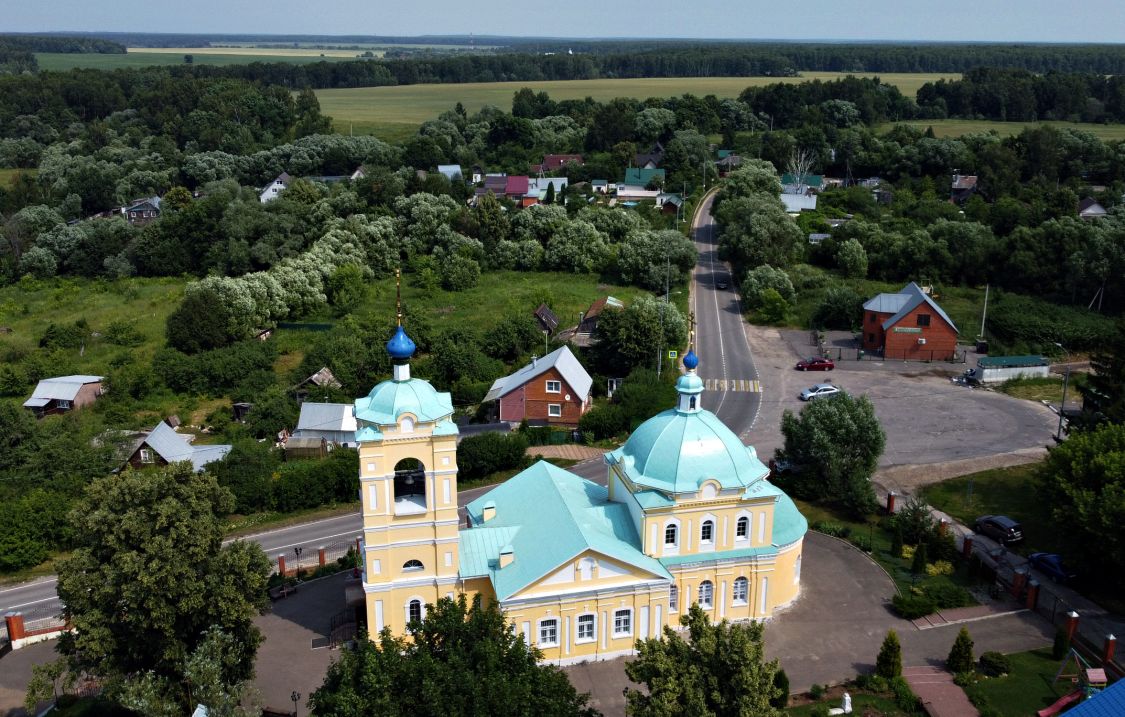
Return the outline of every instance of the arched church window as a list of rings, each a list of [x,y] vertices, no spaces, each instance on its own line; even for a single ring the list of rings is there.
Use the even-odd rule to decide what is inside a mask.
[[[415,559],[406,561],[402,567],[403,572],[419,571],[424,570],[424,566],[422,562]]]
[[[733,584],[733,592],[732,599],[735,604],[746,604],[748,597],[748,580],[744,577],[738,577]]]
[[[420,461],[414,458],[407,458],[398,462],[394,468],[394,497],[395,513],[400,515],[424,513],[427,509],[426,482],[425,466]]]
[[[713,586],[712,582],[708,580],[704,580],[699,587],[699,597],[698,602],[701,608],[710,609],[713,604]]]
[[[675,585],[671,585],[669,589],[669,612],[674,612],[678,611],[678,587]]]
[[[676,545],[678,542],[678,526],[674,524],[671,524],[665,527],[665,545]]]
[[[704,520],[701,526],[701,530],[700,539],[702,543],[712,543],[714,536],[714,522],[711,520]]]
[[[407,611],[408,621],[409,622],[421,621],[423,616],[423,605],[422,601],[418,599],[414,599],[409,602]]]
[[[749,521],[749,517],[743,516],[736,521],[736,539],[744,540],[748,537],[750,528]]]

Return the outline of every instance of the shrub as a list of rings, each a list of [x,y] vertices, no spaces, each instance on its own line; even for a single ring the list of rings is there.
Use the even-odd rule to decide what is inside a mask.
[[[954,570],[953,566],[949,561],[943,560],[939,560],[926,566],[926,574],[930,576],[934,576],[951,575]]]
[[[907,712],[917,712],[920,708],[920,702],[903,677],[896,677],[891,682],[891,689],[894,695],[896,705],[901,709]]]
[[[1064,627],[1060,626],[1056,631],[1052,648],[1052,657],[1057,660],[1061,659],[1066,655],[1070,648],[1070,640],[1067,632]]]
[[[757,267],[747,273],[740,287],[743,299],[749,308],[758,309],[762,307],[766,299],[766,291],[772,289],[788,305],[792,305],[796,300],[796,292],[792,282],[785,271],[766,264]]]
[[[962,627],[959,632],[952,646],[947,659],[947,668],[954,673],[962,673],[972,671],[974,663],[973,652],[973,642],[966,628]]]
[[[830,521],[817,521],[812,524],[812,529],[816,531],[833,537],[846,538],[851,534],[851,527]]]
[[[583,433],[591,433],[598,439],[612,438],[628,429],[628,418],[624,410],[619,406],[608,404],[596,406],[581,417],[579,421],[579,430]]]
[[[815,683],[810,687],[809,694],[814,700],[819,700],[824,696],[825,692],[825,687],[819,684]]]
[[[901,676],[902,670],[901,645],[896,632],[890,629],[885,637],[877,657],[875,670],[877,675],[886,679],[892,679]]]
[[[812,328],[827,329],[851,330],[861,324],[863,299],[855,291],[845,287],[834,287],[827,291],[824,298],[814,311],[811,318]]]
[[[779,690],[779,693],[773,697],[770,701],[771,706],[780,709],[786,708],[788,701],[790,690],[790,686],[788,677],[784,669],[779,669],[775,674],[773,684],[775,688]]]
[[[1011,669],[1011,664],[1009,658],[1005,655],[999,652],[993,651],[988,651],[981,654],[979,661],[980,669],[983,674],[993,677],[997,677],[1009,673]]]
[[[123,320],[116,320],[109,323],[104,332],[104,336],[106,341],[112,344],[122,346],[138,346],[144,342],[144,335],[130,322]]]
[[[865,552],[871,552],[873,548],[872,541],[867,535],[859,534],[853,534],[847,539],[856,547]]]
[[[911,569],[912,574],[919,575],[926,573],[927,559],[926,543],[921,543],[915,550],[912,558]]]
[[[950,609],[969,606],[974,604],[974,600],[969,592],[963,587],[943,581],[925,585],[922,593],[931,600],[938,609]]]
[[[527,463],[526,451],[529,445],[528,437],[519,433],[508,434],[489,432],[464,438],[458,445],[457,450],[458,467],[460,476],[468,480],[483,478],[498,471],[520,468]]]
[[[903,557],[903,537],[901,528],[896,524],[894,527],[892,541],[890,551],[891,557],[896,558]]]
[[[932,599],[925,595],[901,595],[895,595],[892,599],[892,606],[899,615],[906,619],[911,620],[930,615],[936,611],[936,606]]]

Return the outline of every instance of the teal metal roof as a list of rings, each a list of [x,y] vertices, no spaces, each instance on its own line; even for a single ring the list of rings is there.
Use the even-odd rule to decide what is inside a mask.
[[[476,527],[459,532],[462,570],[490,577],[498,599],[505,600],[589,550],[669,580],[671,576],[659,561],[644,554],[631,516],[626,505],[609,502],[607,489],[541,460],[503,484],[468,504],[466,509]],[[499,550],[507,545],[513,547],[514,561],[505,568],[498,567]],[[496,515],[485,524],[482,513],[486,503],[494,503]]]
[[[780,496],[774,507],[772,538],[773,546],[782,546],[790,544],[804,536],[808,528],[807,520],[800,512],[792,499],[779,490]]]
[[[648,185],[654,178],[661,182],[665,181],[665,170],[661,168],[649,169],[630,167],[626,169],[622,184],[639,186],[643,187]]]
[[[753,448],[745,446],[737,436],[710,411],[683,412],[672,409],[658,414],[641,425],[622,447],[606,455],[606,463],[619,464],[635,484],[670,494],[697,493],[706,480],[715,479],[723,489],[746,488],[768,476],[768,469],[757,457]]]
[[[359,421],[380,426],[394,425],[403,414],[412,413],[418,421],[432,423],[451,416],[453,412],[450,393],[439,392],[428,382],[421,379],[411,378],[404,381],[384,381],[375,386],[368,395],[355,401],[355,417]]]
[[[1019,356],[989,356],[978,359],[978,365],[985,368],[1008,368],[1046,366],[1050,364],[1044,356],[1038,355],[1023,355]]]
[[[823,183],[823,175],[805,174],[800,177],[800,183],[797,176],[790,173],[782,174],[781,181],[781,185],[794,185],[799,184],[810,187],[817,188],[821,187]]]
[[[767,555],[774,555],[778,552],[776,546],[770,545],[751,548],[723,551],[708,552],[666,557],[662,558],[662,563],[669,566],[718,560],[743,558]]]

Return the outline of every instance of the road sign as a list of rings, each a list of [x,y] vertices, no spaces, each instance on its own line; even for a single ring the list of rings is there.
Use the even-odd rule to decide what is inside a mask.
[[[678,352],[675,350],[669,350],[668,353],[668,358],[672,360],[675,360],[678,356]]]

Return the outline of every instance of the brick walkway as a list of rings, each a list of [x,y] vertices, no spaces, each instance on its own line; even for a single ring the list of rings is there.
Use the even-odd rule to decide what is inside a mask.
[[[607,450],[576,444],[563,444],[561,445],[539,446],[532,446],[527,449],[527,455],[532,457],[539,456],[546,458],[558,458],[582,461],[601,457]]]
[[[925,710],[930,717],[979,717],[979,712],[972,704],[962,689],[953,682],[953,675],[936,667],[924,666],[920,667],[903,667],[903,676],[911,688],[922,702]]]

